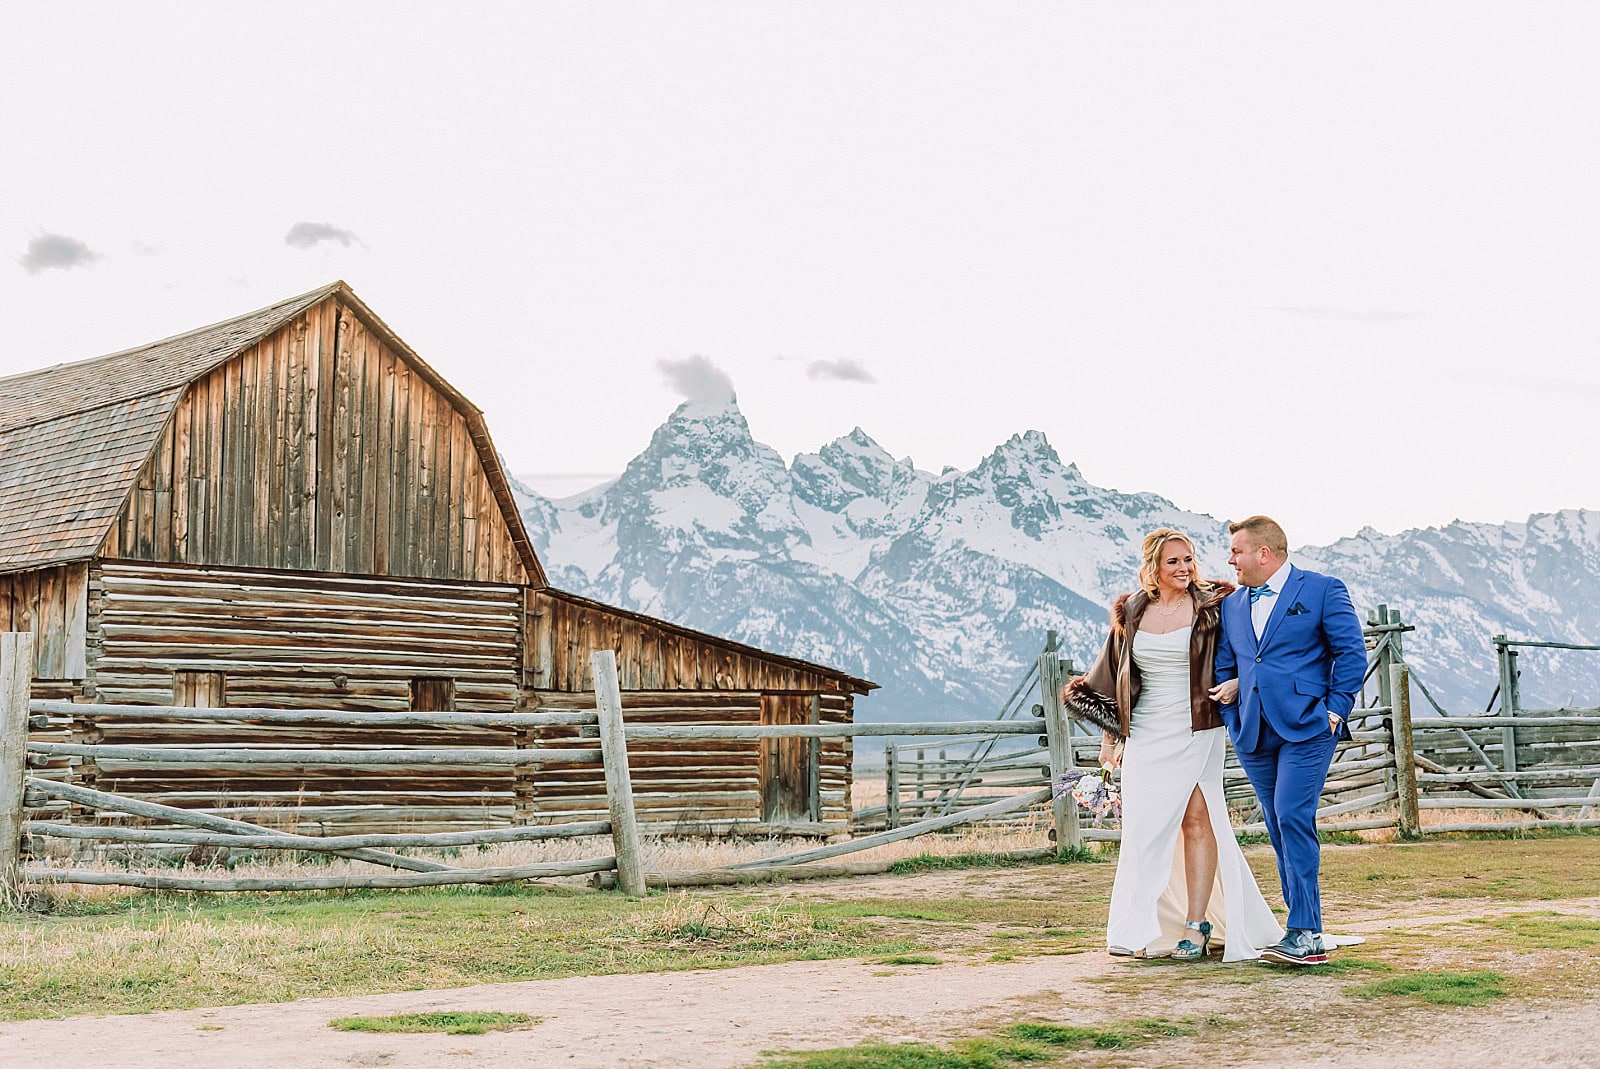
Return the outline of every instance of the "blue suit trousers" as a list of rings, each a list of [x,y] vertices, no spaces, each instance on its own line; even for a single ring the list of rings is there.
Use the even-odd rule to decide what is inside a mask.
[[[1316,810],[1338,741],[1332,731],[1305,741],[1286,741],[1263,717],[1259,744],[1249,753],[1235,747],[1237,756],[1260,801],[1264,820],[1276,856],[1283,896],[1289,910],[1287,927],[1322,931],[1319,882],[1320,846],[1315,823]]]

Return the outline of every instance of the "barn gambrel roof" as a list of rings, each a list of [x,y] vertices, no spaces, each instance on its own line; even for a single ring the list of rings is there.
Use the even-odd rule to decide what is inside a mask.
[[[546,582],[480,411],[404,343],[341,280],[247,314],[123,352],[0,378],[0,574],[85,561],[96,554],[187,387],[325,300],[339,299],[463,414],[511,536],[533,586]]]

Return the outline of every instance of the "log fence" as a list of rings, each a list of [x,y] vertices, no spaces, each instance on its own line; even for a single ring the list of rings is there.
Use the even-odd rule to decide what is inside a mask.
[[[1521,706],[1517,649],[1542,646],[1566,650],[1600,650],[1597,646],[1493,637],[1499,665],[1498,712],[1464,716],[1447,714],[1404,658],[1404,635],[1414,630],[1393,608],[1381,604],[1365,622],[1368,664],[1358,702],[1348,722],[1353,736],[1337,749],[1319,807],[1319,828],[1331,832],[1393,829],[1404,840],[1451,831],[1522,830],[1539,826],[1600,826],[1600,708],[1527,709]],[[1100,734],[1068,719],[1068,759],[1050,761],[1050,738],[1041,735],[1029,751],[995,754],[993,740],[955,757],[914,744],[890,747],[886,764],[886,804],[856,813],[857,828],[896,827],[905,819],[981,808],[993,800],[1059,776],[1061,767],[1096,767]],[[1053,633],[1040,660],[1031,666],[998,715],[1001,720],[1015,716],[1030,689],[1039,687],[1034,714],[1043,715],[1058,687],[1048,685],[1073,674],[1070,662],[1056,659]],[[1264,833],[1253,789],[1230,749],[1224,772],[1224,791],[1237,833]],[[1075,813],[1085,824],[1078,833],[1080,840],[1117,841],[1122,834],[1115,818],[1097,820]],[[1437,820],[1434,815],[1453,810],[1490,817],[1503,812],[1508,819]],[[1016,821],[1016,811],[987,818],[992,822]],[[1413,716],[1413,698],[1423,702],[1423,715]]]
[[[594,708],[527,712],[393,712],[260,708],[200,708],[28,700],[34,662],[30,634],[0,634],[0,901],[13,901],[27,884],[82,883],[176,890],[247,891],[425,887],[584,875],[635,896],[652,887],[736,883],[825,872],[882,871],[888,863],[833,860],[875,847],[982,822],[1044,822],[1054,850],[1121,838],[1115,820],[1091,820],[1051,789],[1066,771],[1096,765],[1100,738],[1069,718],[1058,696],[1072,669],[1051,638],[994,720],[905,723],[821,722],[814,712],[804,723],[626,723],[613,652],[593,654]],[[1402,638],[1412,628],[1382,605],[1368,620],[1369,663],[1347,741],[1337,749],[1318,813],[1322,831],[1394,830],[1404,840],[1435,833],[1557,826],[1600,827],[1600,708],[1523,709],[1514,652],[1523,642],[1494,637],[1501,657],[1500,710],[1467,716],[1447,714],[1403,659]],[[885,806],[857,814],[855,838],[718,869],[679,873],[646,873],[628,759],[629,744],[796,739],[818,746],[861,737],[910,738],[887,749],[888,793]],[[270,806],[203,810],[96,789],[94,778],[131,761],[143,767],[337,769],[591,768],[603,774],[606,810],[594,818],[465,830],[315,834],[269,825]],[[221,877],[92,869],[28,861],[50,839],[73,845],[73,858],[92,843],[130,849],[281,851],[338,856],[391,869],[324,876]],[[462,867],[401,852],[608,836],[612,850],[603,856],[500,867]],[[180,730],[139,745],[107,743],[101,730],[80,727],[89,716],[93,723],[252,724],[282,733],[252,745],[194,744]],[[394,745],[392,740],[363,747],[326,731],[374,726],[415,729],[432,742],[470,731],[517,732],[518,745]],[[1237,832],[1264,831],[1249,782],[1230,754],[1223,786]],[[31,732],[59,738],[65,718],[71,718],[70,743],[30,737]],[[1420,695],[1433,714],[1412,717],[1413,696]],[[839,827],[814,820],[805,826],[822,836]]]
[[[249,707],[201,708],[27,700],[32,668],[31,635],[6,635],[0,685],[0,819],[8,819],[10,855],[0,852],[0,888],[9,900],[26,884],[69,883],[196,891],[293,891],[344,888],[398,888],[498,882],[588,874],[633,896],[679,875],[645,874],[628,759],[629,743],[754,741],[767,739],[844,740],[860,737],[1039,737],[1052,730],[1045,717],[1000,721],[893,723],[818,722],[779,724],[626,724],[614,652],[602,649],[592,657],[595,709],[504,713],[440,712],[373,712]],[[131,797],[65,780],[63,761],[100,770],[136,761],[140,768],[489,768],[599,767],[604,773],[609,819],[457,831],[308,835],[238,818],[263,807],[202,810]],[[197,745],[163,741],[132,745],[101,742],[102,732],[76,726],[91,716],[96,723],[173,721],[195,725],[253,723],[295,733],[359,727],[415,728],[434,735],[453,729],[566,729],[554,743],[519,746],[360,746],[319,740],[311,745]],[[339,856],[402,871],[325,876],[221,877],[105,870],[21,862],[47,840],[139,848],[281,851]],[[614,848],[608,856],[501,867],[460,867],[396,852],[608,835]],[[1036,773],[1031,793],[932,817],[887,833],[753,863],[746,868],[774,872],[1043,803],[1050,797]],[[72,717],[72,743],[30,738],[30,731],[50,731]],[[719,875],[695,874],[697,882],[751,882],[751,873],[730,870]],[[573,732],[594,745],[573,746]],[[838,830],[818,823],[818,832]]]

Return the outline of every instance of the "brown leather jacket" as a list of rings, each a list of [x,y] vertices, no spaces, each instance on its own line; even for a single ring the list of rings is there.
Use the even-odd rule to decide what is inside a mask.
[[[1141,687],[1139,672],[1132,659],[1132,640],[1151,598],[1142,590],[1118,597],[1111,610],[1111,633],[1093,665],[1086,673],[1071,680],[1066,687],[1067,699],[1114,706],[1121,722],[1121,736],[1126,738],[1130,732],[1131,712],[1138,699]],[[1214,658],[1220,634],[1220,602],[1236,588],[1226,581],[1206,581],[1190,585],[1190,594],[1195,603],[1195,615],[1190,643],[1191,728],[1196,731],[1222,727],[1218,704],[1208,696],[1214,684]]]

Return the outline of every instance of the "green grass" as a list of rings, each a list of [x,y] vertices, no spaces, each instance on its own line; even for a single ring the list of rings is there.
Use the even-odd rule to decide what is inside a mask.
[[[1051,863],[1054,859],[1049,857],[1016,859],[999,852],[980,851],[948,855],[923,853],[895,861],[889,871],[896,875],[907,875],[930,871],[1017,867]]]
[[[1324,964],[1311,966],[1305,970],[1311,975],[1329,975],[1350,972],[1390,972],[1395,967],[1383,961],[1351,956],[1346,952],[1340,952]]]
[[[1195,1029],[1184,1023],[1148,1018],[1113,1023],[1099,1028],[1028,1022],[1015,1024],[1001,1030],[997,1035],[960,1041],[943,1048],[928,1043],[863,1043],[847,1047],[773,1055],[761,1064],[762,1069],[991,1069],[1053,1061],[1059,1052],[1070,1050],[1122,1050],[1193,1033]]]
[[[762,1069],[1002,1069],[1007,1066],[1046,1060],[1051,1056],[1045,1050],[1019,1045],[993,1045],[976,1041],[955,1045],[947,1049],[924,1043],[867,1043],[825,1050],[787,1053],[769,1058],[761,1063]]]
[[[942,963],[942,959],[930,954],[902,954],[874,960],[874,964],[895,966],[910,965],[937,965]]]
[[[901,887],[861,899],[850,882],[655,895],[643,901],[561,887],[511,884],[494,887],[225,896],[137,893],[66,899],[55,914],[0,913],[0,1020],[159,1010],[586,975],[701,968],[847,957],[876,958],[937,952],[947,960],[1006,960],[1100,948],[1114,866],[1045,864],[958,875],[959,890],[919,899],[934,883],[906,876]],[[1600,836],[1555,835],[1539,839],[1459,839],[1329,850],[1322,867],[1323,897],[1338,931],[1340,909],[1424,911],[1452,899],[1473,899],[1462,911],[1475,917],[1439,932],[1414,925],[1387,933],[1361,955],[1408,966],[1395,950],[1446,945],[1466,951],[1455,968],[1495,968],[1503,951],[1525,954],[1505,989],[1520,996],[1535,954],[1562,954],[1564,967],[1539,979],[1575,995],[1600,981],[1600,925],[1593,918],[1534,913],[1561,900],[1590,898],[1600,857]],[[1168,985],[1177,978],[1246,985],[1276,983],[1269,971],[1199,967],[1193,977],[1176,969],[1115,969],[1114,983]],[[1271,850],[1251,846],[1246,855],[1269,896],[1278,883]],[[1327,972],[1373,968],[1341,952]],[[1347,979],[1398,980],[1400,974]]]
[[[1474,918],[1470,923],[1490,926],[1509,934],[1521,949],[1576,950],[1592,950],[1600,948],[1600,922],[1584,919],[1563,917],[1550,913],[1518,913],[1506,916]]]
[[[1368,845],[1367,841],[1355,832],[1339,831],[1322,831],[1317,835],[1322,845]],[[1270,836],[1264,832],[1237,832],[1235,838],[1241,846],[1270,844]]]
[[[543,1020],[521,1013],[479,1012],[441,1012],[402,1014],[379,1017],[358,1016],[330,1020],[330,1026],[338,1030],[383,1033],[421,1033],[440,1032],[448,1034],[483,1034],[490,1031],[507,1030],[538,1024]]]
[[[754,901],[663,895],[640,901],[524,885],[491,891],[451,889],[244,896],[138,895],[107,899],[75,916],[9,916],[0,918],[0,1019],[12,1020],[89,1013],[121,1013],[573,976],[686,969],[915,952],[925,944],[866,921],[809,912],[778,898]]]
[[[1018,1023],[1006,1029],[1005,1034],[1024,1041],[1077,1049],[1125,1049],[1143,1045],[1166,1038],[1192,1035],[1195,1029],[1187,1024],[1156,1018],[1144,1018],[1095,1027],[1032,1023]]]
[[[1413,972],[1373,983],[1345,988],[1345,994],[1360,998],[1401,997],[1437,1005],[1476,1006],[1486,1005],[1506,995],[1503,985],[1507,979],[1501,973],[1489,971],[1461,972]]]

